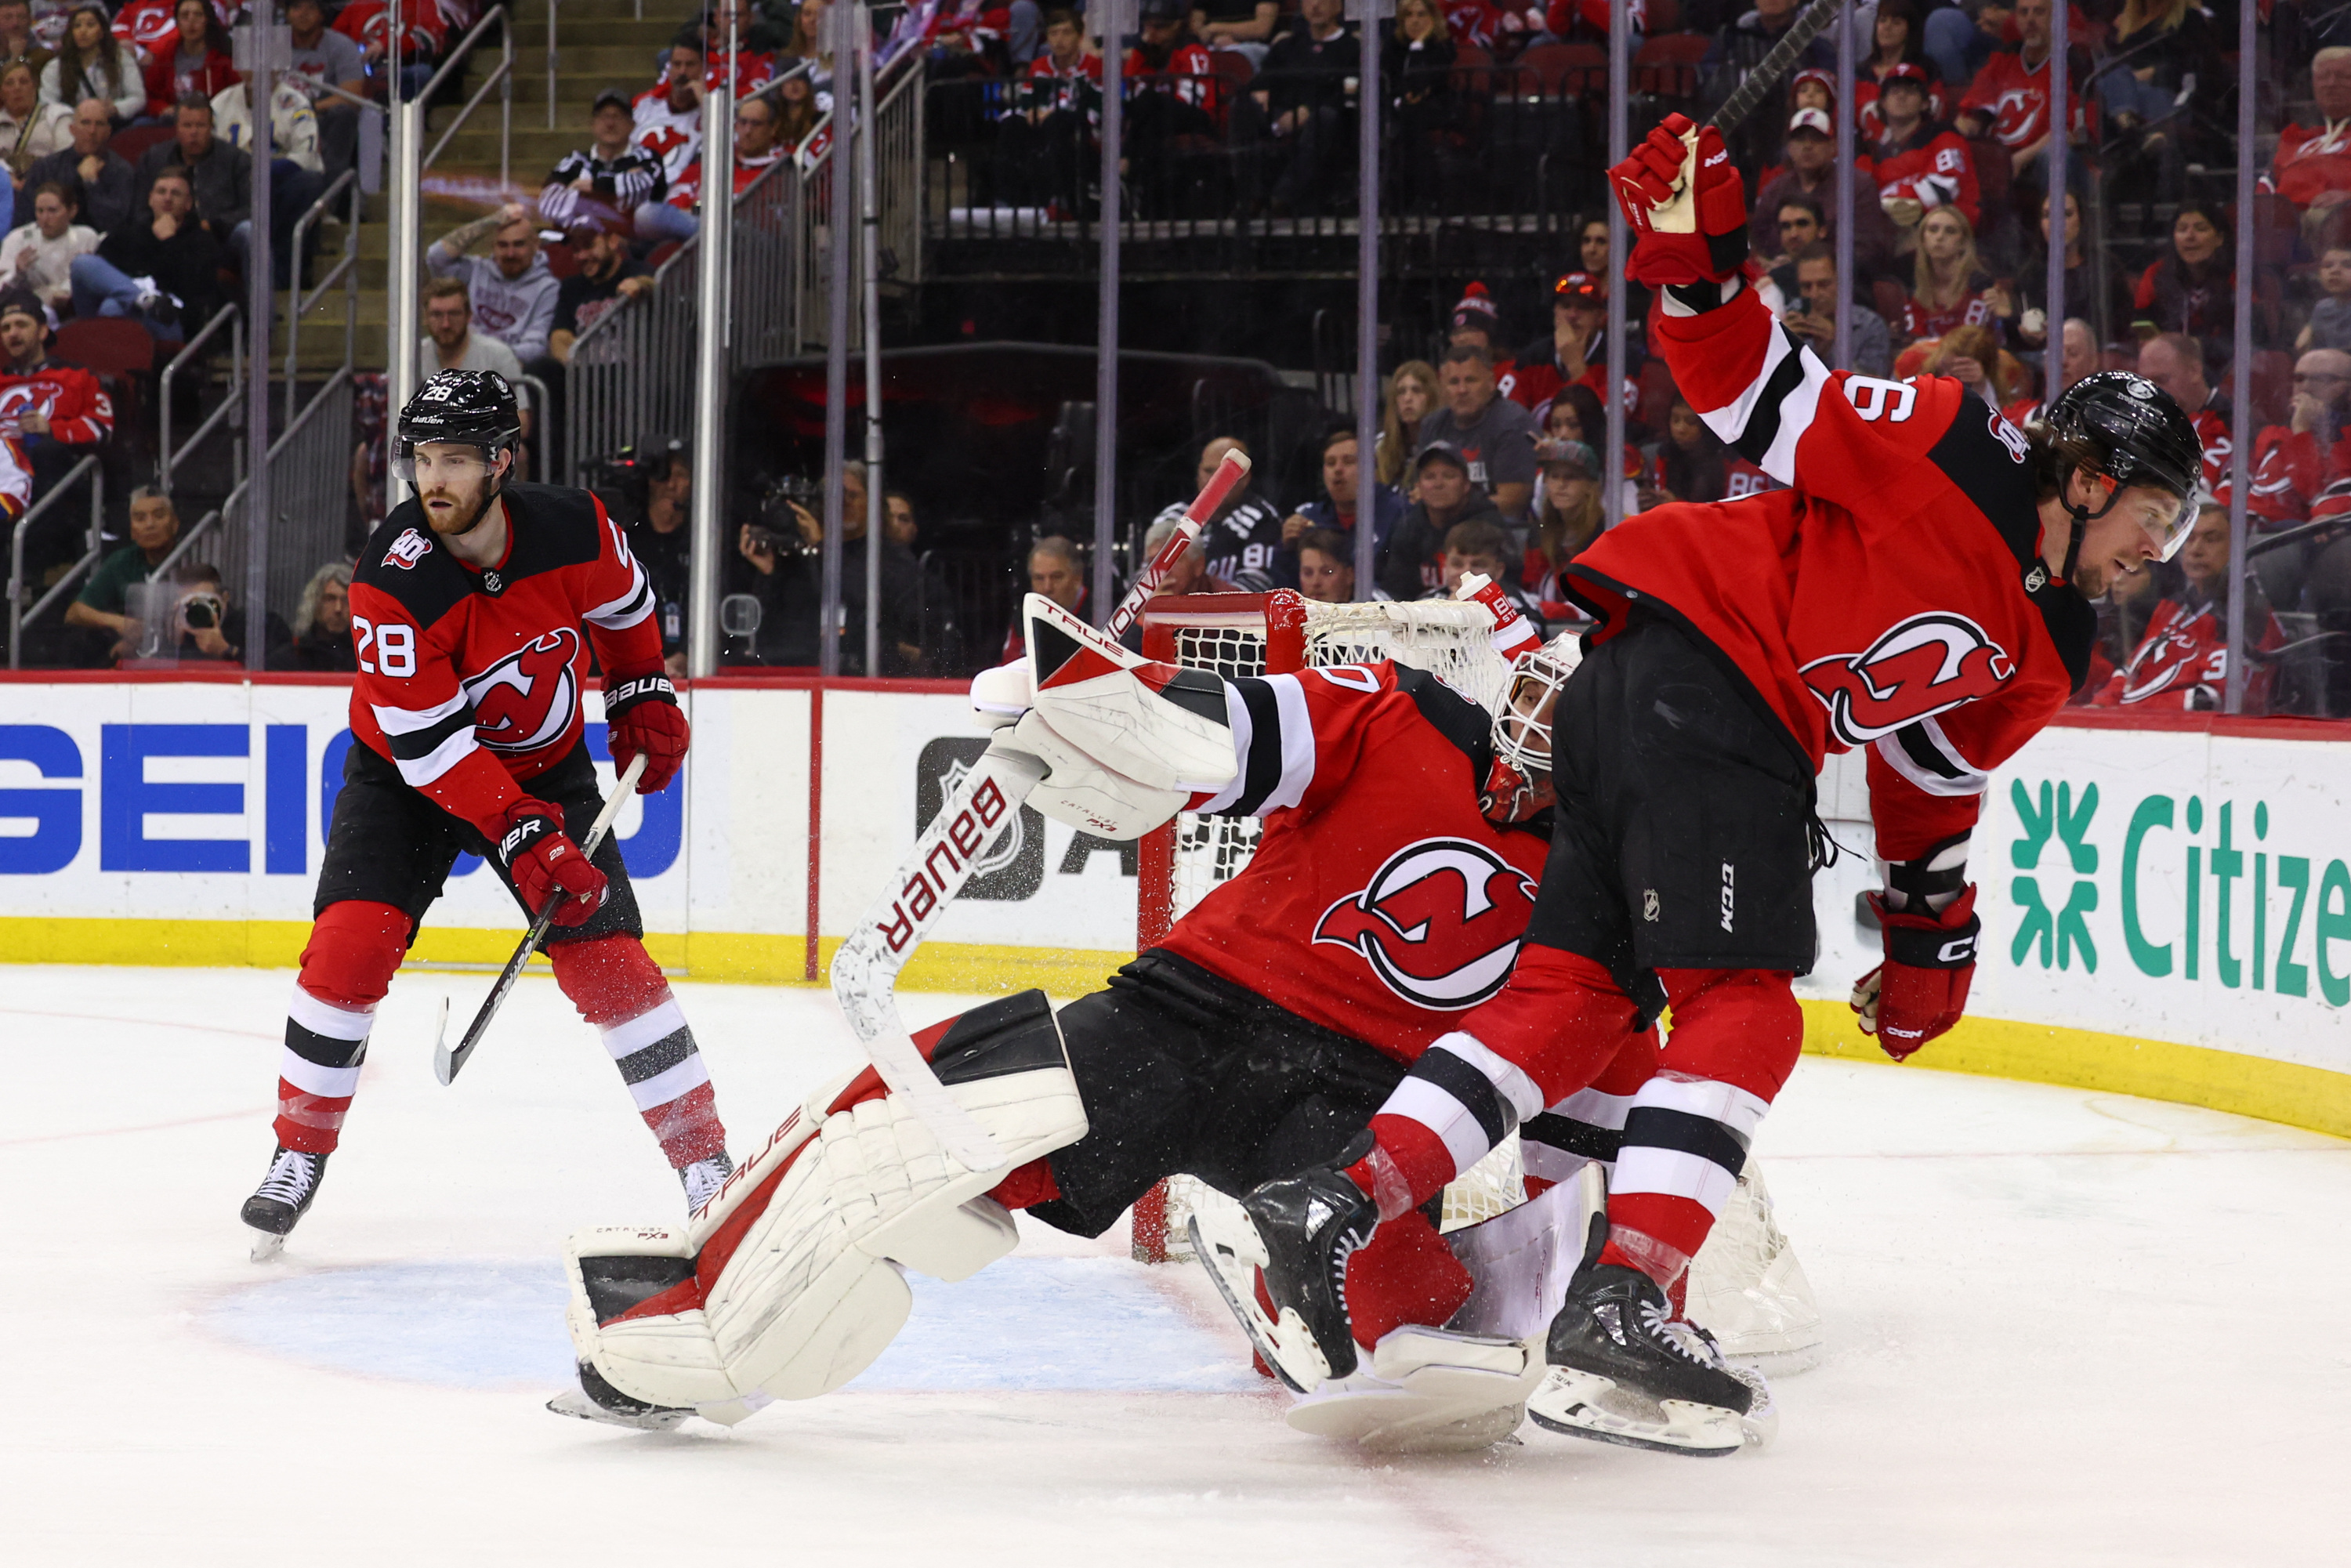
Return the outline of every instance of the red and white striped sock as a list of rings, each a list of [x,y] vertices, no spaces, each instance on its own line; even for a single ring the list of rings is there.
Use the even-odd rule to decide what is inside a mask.
[[[681,1168],[725,1150],[725,1131],[716,1112],[707,1070],[690,1029],[664,977],[636,937],[622,936],[549,946],[549,956],[559,983],[587,1021],[596,1025],[641,1114],[674,1168]]]
[[[374,1013],[405,950],[412,923],[404,913],[388,904],[346,900],[329,905],[315,921],[290,1002],[277,1089],[278,1112],[273,1129],[281,1146],[308,1154],[333,1153],[358,1082]]]

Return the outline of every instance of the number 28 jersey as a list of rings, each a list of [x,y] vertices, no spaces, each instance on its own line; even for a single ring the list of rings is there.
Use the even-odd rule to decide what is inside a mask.
[[[413,499],[394,509],[367,543],[350,587],[357,669],[350,721],[355,737],[394,764],[403,779],[448,810],[489,832],[529,781],[567,756],[581,735],[581,693],[592,653],[609,682],[660,670],[662,653],[650,580],[599,502],[583,490],[517,483],[503,489],[510,538],[504,559],[484,570],[458,559],[432,530]]]

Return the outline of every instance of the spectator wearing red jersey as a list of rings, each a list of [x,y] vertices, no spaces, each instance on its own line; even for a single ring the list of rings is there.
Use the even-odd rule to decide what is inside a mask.
[[[1958,128],[1970,137],[1994,139],[2008,152],[2013,182],[2035,189],[2045,188],[2046,152],[2051,131],[2049,62],[2053,53],[2053,0],[2018,0],[2015,16],[2022,41],[2013,48],[1998,49],[1967,89],[1957,116]],[[2091,72],[2087,51],[2069,47],[2067,131],[2070,142],[2080,143],[2087,135],[2086,108],[2083,91]]]
[[[2304,352],[2296,361],[2287,424],[2264,426],[2258,436],[2252,458],[2251,509],[2266,522],[2284,526],[2305,520],[2321,492],[2351,474],[2351,352],[2320,348]],[[2291,595],[2279,594],[2280,602],[2292,603]]]
[[[998,120],[997,162],[998,198],[1010,205],[1056,209],[1061,218],[1080,215],[1083,188],[1080,155],[1092,144],[1092,129],[1099,123],[1102,59],[1087,47],[1081,21],[1068,9],[1055,9],[1046,15],[1043,28],[1045,48],[1034,57]]]
[[[2290,124],[2283,128],[2263,187],[2284,196],[2305,214],[2305,229],[2313,228],[2351,195],[2351,47],[2335,46],[2319,49],[2310,63],[2311,94],[2321,122],[2315,126]]]
[[[38,500],[81,459],[110,440],[115,428],[112,404],[94,374],[49,358],[47,320],[42,303],[27,291],[12,288],[0,297],[0,347],[8,360],[0,380],[0,434],[19,450],[31,469],[33,499]]]
[[[428,83],[448,42],[446,25],[436,5],[418,4],[402,5],[399,64],[402,98],[413,97]],[[349,0],[336,16],[331,28],[360,44],[364,60],[372,72],[383,65],[392,52],[386,37],[389,22],[387,0]]]
[[[1883,83],[1898,66],[1914,66],[1923,72],[1928,86],[1927,115],[1931,120],[1945,120],[1950,115],[1949,97],[1937,66],[1925,51],[1916,12],[1908,0],[1882,0],[1876,12],[1870,51],[1856,73],[1854,110],[1862,137],[1876,141],[1885,135],[1884,120],[1876,101]]]
[[[1812,200],[1826,214],[1837,210],[1840,174],[1836,163],[1836,131],[1830,110],[1810,106],[1798,108],[1790,119],[1783,148],[1784,163],[1763,172],[1750,221],[1751,232],[1760,236],[1772,234],[1782,207],[1792,196]],[[1856,274],[1862,279],[1884,275],[1896,264],[1897,230],[1878,200],[1873,167],[1865,149],[1857,149],[1856,159],[1863,180],[1854,208],[1854,256]],[[1606,272],[1586,266],[1597,277]]]
[[[1123,67],[1128,86],[1123,130],[1130,187],[1136,192],[1140,216],[1166,215],[1177,206],[1173,177],[1176,156],[1185,142],[1222,145],[1225,111],[1220,83],[1207,50],[1190,36],[1186,0],[1141,0],[1137,46],[1129,51]]]
[[[147,121],[161,122],[172,116],[179,99],[193,93],[209,99],[241,80],[225,40],[216,28],[207,0],[178,0],[174,12],[175,39],[171,51],[154,53],[144,69]]]
[[[742,98],[736,103],[731,193],[738,196],[787,155],[778,140],[779,116],[777,105],[766,95]],[[697,157],[678,179],[666,199],[674,209],[691,213],[700,202],[705,175],[701,158]]]
[[[2228,482],[2232,454],[2231,406],[2227,399],[2212,387],[2207,374],[2204,349],[2196,339],[2181,333],[2163,333],[2141,344],[2137,365],[2137,372],[2171,395],[2189,418],[2204,451],[2204,483],[2216,492]]]
[[[1958,210],[1972,232],[1980,213],[1978,180],[1966,144],[1949,127],[1927,119],[1928,80],[1924,68],[1906,64],[1894,67],[1881,85],[1878,103],[1885,125],[1885,135],[1868,143],[1868,152],[1878,187],[1879,204],[1899,232],[1913,236],[1928,213],[1949,207]]]
[[[2231,553],[2230,518],[2226,506],[2206,504],[2177,557],[2184,577],[2183,587],[2158,601],[2147,632],[2122,668],[2116,671],[2094,699],[2097,706],[2148,705],[2211,713],[2221,708],[2228,677],[2228,570]],[[2264,652],[2282,645],[2283,638],[2259,590],[2246,596],[2247,647]],[[2269,668],[2256,660],[2247,671],[2243,712],[2257,714],[2268,711]]]
[[[1552,325],[1550,334],[1527,344],[1518,351],[1504,393],[1530,411],[1544,408],[1568,384],[1586,384],[1597,396],[1605,397],[1609,382],[1605,361],[1606,287],[1599,278],[1579,270],[1556,278],[1552,293]]]
[[[1612,8],[1607,0],[1550,0],[1541,10],[1544,31],[1556,41],[1605,44],[1609,37]],[[1637,54],[1646,28],[1646,0],[1627,0],[1626,11],[1630,35],[1629,48]]]
[[[1988,323],[2009,312],[2005,295],[1980,266],[1971,225],[1957,206],[1946,206],[1930,211],[1919,226],[1917,248],[1913,257],[1913,289],[1899,326],[1905,341],[1936,338],[1959,326]]]

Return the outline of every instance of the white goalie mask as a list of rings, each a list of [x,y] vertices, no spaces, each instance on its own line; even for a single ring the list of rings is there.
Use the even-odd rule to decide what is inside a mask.
[[[1492,727],[1494,758],[1480,798],[1480,813],[1498,822],[1524,821],[1553,804],[1554,796],[1551,775],[1553,743],[1553,717],[1560,694],[1581,661],[1580,638],[1573,632],[1560,634],[1513,660],[1510,684]]]

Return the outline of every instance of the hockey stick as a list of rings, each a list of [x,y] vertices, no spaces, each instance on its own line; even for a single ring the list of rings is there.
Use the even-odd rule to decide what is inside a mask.
[[[1021,803],[1043,775],[1042,766],[1021,755],[990,752],[980,758],[941,808],[884,892],[875,900],[831,960],[831,985],[839,1004],[889,1088],[906,1096],[927,1129],[965,1167],[977,1172],[1000,1168],[1007,1159],[991,1136],[947,1093],[897,1014],[893,999],[896,976],[971,876],[977,852],[1015,824]],[[1104,625],[1105,634],[1115,640],[1133,625],[1146,602],[1249,471],[1249,460],[1232,451],[1187,509],[1175,534],[1149,561]]]
[[[1845,0],[1814,0],[1773,47],[1743,78],[1737,88],[1706,123],[1720,132],[1729,131],[1754,110],[1792,68],[1802,53],[1838,16]]]
[[[527,964],[528,957],[551,926],[562,899],[551,896],[537,915],[457,1046],[452,1051],[445,1043],[446,1001],[443,1002],[435,1045],[435,1074],[441,1084],[449,1086],[475,1051],[491,1021]],[[642,751],[633,758],[619,778],[613,793],[604,803],[580,850],[590,858],[644,770],[648,757]]]

